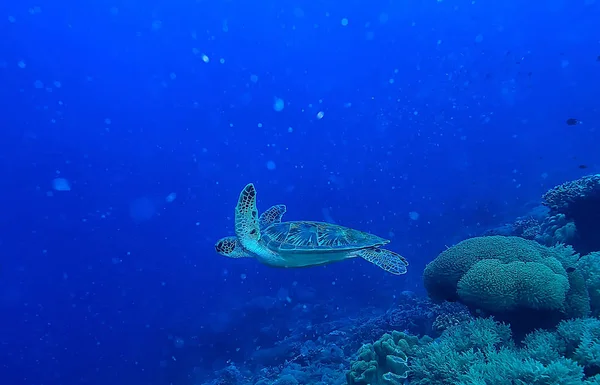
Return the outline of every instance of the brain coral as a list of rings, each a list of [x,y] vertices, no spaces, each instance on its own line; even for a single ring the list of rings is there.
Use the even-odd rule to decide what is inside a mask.
[[[462,277],[458,284],[458,295],[464,303],[493,312],[508,312],[523,308],[528,308],[538,310],[563,310],[566,296],[569,287],[569,283],[566,275],[558,274],[544,264],[536,262],[516,262],[504,263],[496,259],[491,259],[478,262]]]
[[[471,306],[494,312],[504,312],[519,309],[546,310],[565,310],[565,300],[570,288],[567,272],[561,263],[573,251],[566,248],[549,248],[532,241],[517,237],[492,236],[471,238],[444,251],[433,261],[427,265],[424,274],[424,284],[430,296],[439,300],[460,301]]]

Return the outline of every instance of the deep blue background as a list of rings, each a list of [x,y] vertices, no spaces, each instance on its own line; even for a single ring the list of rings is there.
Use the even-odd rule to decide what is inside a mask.
[[[366,306],[388,307],[401,290],[419,291],[422,267],[447,245],[528,212],[550,186],[599,170],[600,8],[593,0],[528,2],[440,1],[259,1],[38,1],[31,4],[13,0],[0,3],[0,169],[2,173],[0,232],[0,377],[1,384],[185,384],[193,367],[216,368],[223,363],[220,344],[251,350],[253,341],[238,330],[228,330],[228,312],[255,298],[305,288],[351,312]],[[411,260],[409,274],[398,278],[358,260],[318,268],[285,271],[266,268],[251,260],[230,260],[213,253],[215,239],[233,233],[232,213],[240,189],[251,180],[257,186],[261,211],[278,202],[288,204],[287,220],[330,220],[392,239],[391,247]],[[71,191],[52,191],[52,180],[65,177],[71,184]],[[154,213],[144,221],[131,213],[140,204]],[[286,101],[282,112],[272,108],[276,97]],[[173,337],[185,340],[185,349],[175,347]],[[568,118],[578,118],[583,124],[566,125]],[[176,199],[169,204],[165,197],[176,192]],[[410,211],[419,213],[418,220],[410,220]],[[275,162],[275,170],[267,170],[267,161]]]

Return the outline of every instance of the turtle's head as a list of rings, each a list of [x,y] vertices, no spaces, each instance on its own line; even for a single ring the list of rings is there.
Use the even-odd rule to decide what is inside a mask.
[[[232,258],[236,258],[251,257],[243,247],[236,236],[228,236],[230,237],[225,237],[218,240],[215,245],[215,251],[220,254]]]

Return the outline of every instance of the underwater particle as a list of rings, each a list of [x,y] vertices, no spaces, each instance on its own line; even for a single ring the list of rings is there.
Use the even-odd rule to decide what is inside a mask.
[[[219,61],[220,64],[224,64],[225,63],[225,59],[224,58],[220,58]]]
[[[346,18],[342,18],[341,21],[341,25],[343,26],[347,26],[348,24],[348,19]]]
[[[322,119],[324,117],[324,113],[323,111],[319,111],[316,116],[318,120],[319,119]]]
[[[29,13],[32,15],[41,13],[41,8],[38,6],[34,6],[36,7],[29,8]]]
[[[293,132],[293,128],[292,127],[288,127],[288,131],[287,129],[288,133],[292,133]]]
[[[10,16],[9,15],[8,20],[10,23],[14,23],[16,22],[16,18],[14,16]]]
[[[263,124],[262,123],[258,123],[257,126],[258,128],[262,128],[263,126]]]
[[[299,18],[304,17],[305,14],[303,9],[297,7],[293,9],[294,16]]]
[[[282,111],[284,108],[284,102],[283,100],[279,98],[275,98],[275,100],[273,106],[274,110],[278,112]]]
[[[420,216],[420,214],[419,213],[415,211],[411,211],[410,213],[409,211],[409,218],[414,221],[418,220]]]
[[[192,48],[192,51],[194,55],[198,55],[199,54],[199,50],[196,48]]]
[[[185,342],[181,337],[177,337],[173,340],[175,348],[183,348],[185,344]]]
[[[42,81],[38,80],[37,79],[34,83],[34,87],[37,89],[41,89],[44,88],[44,85]]]
[[[64,178],[55,178],[52,183],[54,191],[69,191],[72,189],[68,180]]]
[[[18,67],[22,69],[26,68],[26,63],[22,60],[18,62],[17,65]]]
[[[267,169],[271,171],[272,171],[276,169],[276,165],[274,161],[270,160],[266,163],[266,165]]]
[[[110,125],[111,124],[111,120],[110,118],[106,118],[105,117],[104,122],[106,125]]]
[[[162,21],[158,20],[154,20],[152,23],[152,29],[156,31],[162,28]]]
[[[54,81],[53,84],[55,88],[61,88],[62,86],[61,82],[59,81]]]
[[[570,118],[566,120],[566,124],[570,126],[575,126],[573,125],[581,124],[581,121],[577,120],[579,119],[572,118]]]
[[[209,57],[205,54],[202,55],[202,60],[206,63],[208,63],[210,61]]]
[[[177,75],[173,72],[171,72],[169,76],[171,80],[176,80]]]
[[[587,169],[588,167],[588,166],[584,164],[581,164],[577,167],[580,169]]]
[[[568,67],[569,65],[569,61],[565,59],[564,58],[561,62],[561,67],[564,68]]]
[[[119,13],[119,9],[115,6],[114,6],[110,8],[110,13],[113,15],[117,15]]]
[[[379,16],[379,22],[382,24],[386,24],[389,19],[389,15],[386,13],[381,13]]]
[[[240,275],[241,280],[245,280],[247,277],[247,275],[243,273]]]
[[[172,203],[176,198],[176,194],[175,192],[171,192],[165,199],[165,201],[168,203]]]
[[[477,43],[481,43],[483,40],[483,36],[482,34],[478,34],[475,38],[475,42]]]
[[[251,82],[256,83],[258,80],[258,76],[253,74],[250,77]]]

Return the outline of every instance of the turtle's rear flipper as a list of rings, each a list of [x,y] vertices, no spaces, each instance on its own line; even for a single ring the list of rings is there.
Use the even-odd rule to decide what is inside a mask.
[[[408,261],[400,255],[389,250],[377,248],[372,248],[368,249],[363,249],[357,252],[357,256],[358,256],[374,264],[387,272],[397,275],[401,275],[407,272]]]

